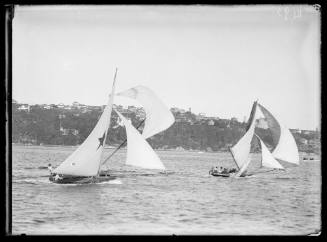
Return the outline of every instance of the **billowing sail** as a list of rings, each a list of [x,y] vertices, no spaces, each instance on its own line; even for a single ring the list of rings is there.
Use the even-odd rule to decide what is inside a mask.
[[[273,146],[273,150],[275,149],[279,141],[281,130],[280,126],[278,122],[270,112],[261,105],[258,102],[258,105],[267,122],[271,136],[272,136]]]
[[[144,128],[142,134],[142,136],[146,139],[158,133],[167,129],[173,124],[175,120],[173,115],[167,107],[163,103],[154,93],[153,91],[148,88],[140,85],[133,88],[124,91],[117,94],[119,96],[123,96],[131,98],[137,100],[142,105],[145,110],[146,114],[146,118]]]
[[[230,150],[237,165],[240,170],[248,161],[249,155],[250,153],[251,143],[254,133],[255,129],[256,109],[256,103],[255,101],[255,105],[253,105],[251,113],[251,118],[250,116],[249,121],[251,121],[250,125],[247,131],[244,135]]]
[[[158,156],[151,147],[148,143],[142,136],[126,118],[116,110],[115,110],[118,115],[122,121],[126,129],[127,143],[127,151],[126,164],[143,168],[150,169],[159,169],[164,170],[165,168],[163,164]]]
[[[94,176],[98,174],[102,152],[104,147],[107,133],[110,122],[114,94],[115,86],[115,79],[114,81],[112,91],[108,103],[103,112],[98,122],[93,130],[87,138],[67,159],[54,170],[54,173],[66,175],[81,176]]]
[[[262,162],[262,166],[269,168],[280,169],[284,169],[283,167],[273,156],[264,143],[256,134],[255,136],[259,139],[261,148],[262,159],[261,164]]]
[[[259,104],[259,107],[262,112],[267,120],[269,128],[271,132],[273,139],[274,146],[275,146],[272,153],[275,158],[284,161],[296,164],[299,164],[299,155],[297,146],[293,136],[289,130],[278,122],[269,111]]]

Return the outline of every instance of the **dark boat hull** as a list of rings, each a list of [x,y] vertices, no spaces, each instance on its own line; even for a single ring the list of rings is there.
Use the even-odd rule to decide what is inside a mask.
[[[58,179],[55,179],[55,176],[50,176],[49,179],[51,182],[59,184],[86,184],[99,183],[107,181],[113,180],[116,178],[112,176],[104,176],[88,177],[70,176],[65,176]]]
[[[210,170],[209,173],[210,175],[220,177],[230,177],[232,173],[233,175],[235,172],[235,170],[233,170],[230,172],[221,172]]]
[[[216,176],[225,177],[230,177],[230,176],[229,172],[228,174],[222,173],[211,173],[212,176]]]

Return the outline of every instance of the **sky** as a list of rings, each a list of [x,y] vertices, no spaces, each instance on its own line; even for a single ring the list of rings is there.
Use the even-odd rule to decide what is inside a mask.
[[[226,118],[236,117],[240,121],[248,118],[254,101],[258,99],[260,104],[264,106],[286,127],[312,130],[320,127],[320,12],[310,5],[262,5],[232,6],[206,5],[172,6],[131,5],[57,6],[16,6],[13,27],[12,47],[13,65],[12,94],[14,99],[20,103],[39,104],[71,104],[75,101],[88,105],[103,105],[107,103],[116,66],[118,69],[116,87],[117,92],[142,84],[153,90],[168,107],[176,107],[211,116]],[[115,104],[135,105],[135,102],[121,98],[115,98]]]

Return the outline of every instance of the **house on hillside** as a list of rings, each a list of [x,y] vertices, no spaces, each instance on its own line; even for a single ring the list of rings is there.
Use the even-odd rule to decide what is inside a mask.
[[[25,111],[30,112],[30,105],[26,104],[21,104],[17,109],[21,111]]]
[[[236,117],[232,117],[231,120],[232,123],[238,122],[237,118]]]
[[[198,113],[200,114],[196,115],[196,120],[199,121],[205,119],[205,113]]]
[[[47,104],[43,104],[41,105],[43,109],[51,109],[51,106]]]
[[[183,114],[183,113],[187,112],[183,109],[181,109],[179,108],[174,107],[169,110],[172,110],[170,111],[174,113],[178,113],[178,112]]]
[[[265,118],[259,118],[261,119],[257,119],[256,122],[256,127],[264,129],[268,129],[268,127],[269,129],[268,124]]]
[[[302,138],[301,137],[297,140],[302,144],[303,144],[307,145],[308,144],[308,140],[304,138]]]
[[[61,130],[62,135],[66,135],[73,134],[75,136],[77,136],[79,133],[79,131],[75,129],[66,129],[62,127],[60,127],[60,132]]]
[[[300,129],[299,129],[290,129],[291,133],[299,133],[300,135],[301,131]]]
[[[210,119],[212,120],[210,120],[206,123],[211,126],[215,124],[214,121],[215,120]]]
[[[301,134],[308,135],[316,134],[315,133],[315,131],[309,130],[303,130],[302,129]]]

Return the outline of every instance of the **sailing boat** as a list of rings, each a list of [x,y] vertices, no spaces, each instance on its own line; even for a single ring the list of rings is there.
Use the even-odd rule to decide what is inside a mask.
[[[57,183],[92,183],[114,179],[113,177],[107,176],[99,176],[99,171],[101,163],[101,158],[102,156],[108,129],[110,122],[112,110],[113,101],[115,90],[115,83],[116,79],[117,69],[116,70],[112,87],[112,91],[107,104],[95,127],[83,143],[64,161],[55,169],[52,174],[49,178],[50,181]]]
[[[247,122],[246,132],[243,136],[234,146],[229,149],[232,155],[234,161],[237,167],[237,172],[234,174],[230,173],[224,174],[212,174],[212,175],[229,177],[231,174],[235,177],[245,176],[248,167],[252,160],[250,156],[251,142],[254,136],[258,139],[260,144],[261,150],[261,167],[284,170],[284,167],[278,162],[285,161],[290,163],[299,164],[299,156],[297,147],[294,138],[288,129],[281,125],[274,117],[271,113],[256,101],[253,105],[248,123]],[[259,107],[265,117],[267,121],[268,126],[273,137],[274,145],[273,152],[271,153],[262,140],[255,132],[257,111],[257,107]]]
[[[137,86],[116,94],[118,96],[128,97],[137,101],[144,107],[146,117],[142,135],[118,110],[114,109],[124,125],[126,130],[127,142],[127,148],[126,165],[147,169],[166,170],[165,166],[149,144],[146,139],[155,135],[169,128],[175,121],[173,114],[155,94],[152,90],[144,86]],[[104,165],[108,159],[101,164]]]
[[[245,176],[248,167],[251,161],[250,154],[251,143],[253,136],[257,137],[260,142],[262,159],[261,162],[261,166],[276,169],[285,169],[278,161],[284,161],[295,164],[299,165],[299,156],[298,151],[295,140],[290,131],[278,122],[271,113],[256,101],[253,105],[248,123],[246,132],[242,138],[230,149],[234,160],[239,170],[235,175],[235,177]],[[255,134],[255,124],[257,111],[257,107],[259,107],[266,119],[274,141],[274,145],[273,152],[271,153],[259,136]]]

